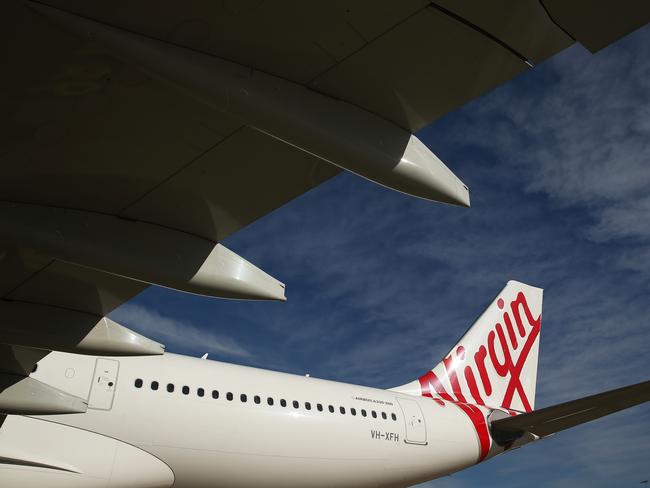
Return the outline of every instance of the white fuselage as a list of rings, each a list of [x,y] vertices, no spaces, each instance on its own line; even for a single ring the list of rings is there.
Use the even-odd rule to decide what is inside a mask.
[[[53,352],[40,362],[38,369],[32,376],[55,387],[89,400],[87,413],[43,417],[49,421],[101,434],[140,448],[161,460],[173,471],[174,487],[180,488],[265,486],[270,487],[361,487],[406,486],[451,473],[476,463],[479,456],[477,434],[467,416],[454,405],[391,391],[334,382],[170,354],[152,357],[103,358]],[[152,389],[152,382],[157,382],[157,389]]]

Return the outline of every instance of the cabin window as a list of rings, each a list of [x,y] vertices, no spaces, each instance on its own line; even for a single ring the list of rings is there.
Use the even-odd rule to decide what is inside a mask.
[[[260,396],[256,395],[254,397],[254,402],[255,404],[259,404],[261,403],[261,399]]]
[[[330,406],[329,404],[328,409],[331,412],[329,413],[334,413],[334,409],[335,410],[333,406],[331,404]]]
[[[320,412],[324,411],[323,410],[323,405],[319,403],[317,405],[317,410]]]
[[[199,397],[203,397],[205,393],[204,389],[202,388],[198,388],[197,390],[197,394]]]
[[[391,416],[392,420],[395,421],[397,420],[397,417],[395,413],[392,413]]]
[[[166,388],[169,393],[173,393],[175,388],[174,385],[174,384],[169,383],[168,385],[167,383],[167,388]]]
[[[341,414],[345,414],[346,412],[345,407],[342,407],[341,405],[340,409],[339,409]]]
[[[233,399],[233,394],[230,392],[228,392],[226,396],[226,398],[228,401],[232,401]]]
[[[377,418],[377,414],[376,411],[373,410],[371,413],[373,418]]]
[[[217,390],[212,390],[212,392],[211,394],[213,399],[218,399],[219,397],[219,391]]]
[[[189,386],[183,386],[182,391],[182,392],[184,395],[188,395],[190,393],[190,389]]]
[[[356,416],[356,409],[354,408],[350,408],[350,411],[351,415]]]
[[[292,403],[294,409],[298,409],[299,407],[299,402],[294,400]]]
[[[285,399],[281,399],[280,401],[280,405],[283,407],[286,407],[287,403]]]
[[[387,416],[385,412],[383,412],[381,413],[382,419],[386,420],[387,418]]]
[[[274,405],[274,401],[273,398],[269,397],[267,399],[267,403],[269,406],[273,406]]]
[[[156,381],[152,381],[151,384],[151,389],[155,391],[158,390],[159,386],[159,383]]]
[[[136,379],[134,384],[136,388],[141,388],[143,385],[143,380],[141,379]]]
[[[245,394],[241,394],[240,397],[241,402],[245,403],[246,401],[247,403],[247,395]]]
[[[311,410],[311,403],[309,402],[305,402],[305,409],[307,410]]]
[[[364,417],[368,416],[367,415],[367,413],[365,409],[362,409],[361,411],[361,415]]]

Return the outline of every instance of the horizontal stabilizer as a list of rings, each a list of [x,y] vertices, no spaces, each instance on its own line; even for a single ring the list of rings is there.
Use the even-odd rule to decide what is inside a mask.
[[[493,437],[497,440],[512,440],[527,432],[542,437],[591,421],[610,414],[645,402],[650,400],[650,381],[641,383],[575,400],[519,415],[491,422],[491,430]]]

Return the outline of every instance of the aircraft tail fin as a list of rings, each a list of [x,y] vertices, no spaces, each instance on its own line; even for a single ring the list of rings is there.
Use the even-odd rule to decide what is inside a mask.
[[[543,290],[515,281],[509,281],[506,285],[460,340],[437,366],[416,380],[393,390],[449,401],[509,409],[521,412],[530,412],[534,407],[538,359]]]

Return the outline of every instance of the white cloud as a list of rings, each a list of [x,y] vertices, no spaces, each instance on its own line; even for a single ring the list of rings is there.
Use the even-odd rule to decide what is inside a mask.
[[[612,204],[604,207],[600,212],[598,222],[589,229],[588,234],[591,238],[597,241],[606,241],[614,239],[627,237],[640,238],[647,241],[650,240],[650,195],[636,199],[627,199],[618,203]],[[650,165],[650,159],[647,164]]]
[[[505,86],[471,104],[464,111],[469,117],[469,128],[457,134],[459,144],[476,145],[493,153],[503,166],[517,173],[524,173],[528,191],[546,193],[556,205],[567,206],[579,205],[589,210],[597,223],[593,228],[585,228],[587,236],[602,242],[629,237],[650,238],[648,211],[648,190],[650,183],[650,64],[646,62],[650,53],[650,31],[646,27],[621,43],[593,56],[577,45],[526,74],[535,87],[521,83],[524,89]],[[548,83],[538,82],[543,75]]]
[[[163,316],[157,312],[133,303],[126,303],[111,313],[111,317],[118,322],[123,323],[134,330],[177,350],[196,349],[211,353],[233,357],[246,358],[251,356],[250,352],[239,344],[234,339],[213,333],[206,327],[201,327],[175,318]]]

